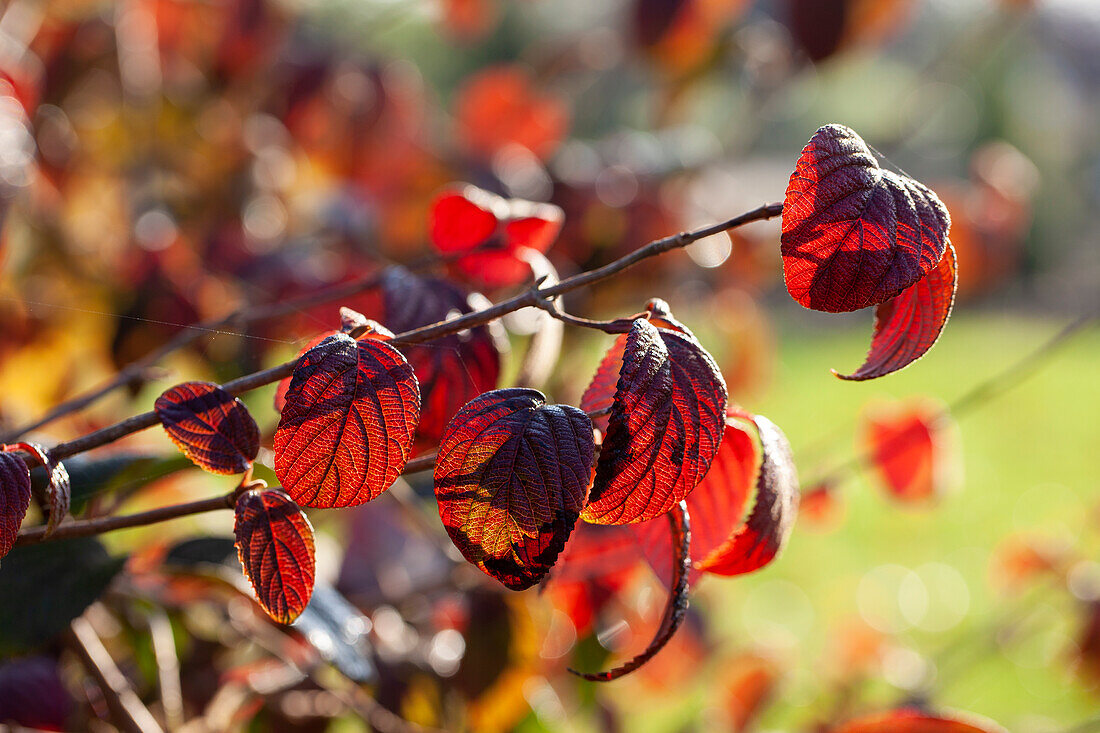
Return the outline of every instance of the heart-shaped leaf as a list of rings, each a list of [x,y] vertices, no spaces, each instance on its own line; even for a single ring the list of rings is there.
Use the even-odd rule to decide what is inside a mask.
[[[216,384],[205,382],[188,382],[177,385],[166,391],[156,400],[154,409],[168,436],[189,459],[201,468],[214,474],[234,474],[246,472],[255,459],[259,449],[259,428],[243,403]]]
[[[895,297],[877,306],[871,347],[863,365],[851,375],[836,375],[845,380],[864,380],[880,377],[899,370],[920,358],[934,345],[949,317],[954,301],[957,283],[956,260],[955,250],[948,241],[947,250],[937,265],[923,278]]]
[[[870,461],[881,482],[891,496],[899,501],[913,503],[927,502],[943,494],[952,482],[953,464],[951,453],[951,422],[949,416],[934,403],[922,399],[893,405],[885,405],[868,410],[864,415],[863,437],[867,444]]]
[[[48,478],[48,512],[47,523],[44,537],[49,537],[69,512],[71,501],[71,481],[66,468],[61,461],[56,461],[51,458],[47,449],[36,443],[19,443],[5,447],[5,450],[22,450],[32,455],[46,470]]]
[[[425,449],[436,447],[447,424],[462,406],[482,393],[496,388],[501,370],[501,349],[489,326],[480,326],[457,334],[452,334],[424,343],[403,345],[399,348],[412,366],[419,381],[421,393],[421,418],[417,433],[418,444]],[[391,268],[382,281],[383,309],[387,326],[395,332],[403,332],[465,314],[474,310],[466,293],[448,281],[415,275],[401,268]]]
[[[961,714],[939,715],[912,708],[903,708],[892,711],[868,715],[857,718],[831,729],[831,733],[1008,733],[1004,728],[992,721],[972,714]]]
[[[830,124],[819,129],[803,150],[789,181],[784,204],[781,240],[785,281],[790,295],[806,308],[834,312],[850,311],[885,302],[920,280],[935,267],[945,252],[950,219],[946,208],[934,192],[913,179],[881,168],[864,141],[854,131],[842,125]]]
[[[688,573],[691,563],[689,548],[691,540],[690,517],[685,502],[681,501],[663,519],[668,522],[671,541],[671,557],[674,570],[670,590],[662,620],[652,641],[645,650],[624,664],[609,671],[597,673],[582,673],[572,669],[568,671],[587,680],[605,682],[613,680],[635,671],[655,656],[668,642],[682,623],[688,608]]]
[[[705,475],[722,439],[727,398],[726,384],[712,358],[692,336],[655,327],[643,318],[633,323],[624,348],[623,361],[588,506],[581,515],[586,521],[601,524],[623,524],[651,520],[667,512],[687,496]]]
[[[430,237],[437,248],[444,254],[467,254],[454,262],[459,275],[491,288],[514,285],[531,277],[531,267],[516,253],[524,247],[544,253],[558,236],[564,221],[563,211],[558,206],[515,199],[505,199],[470,184],[443,192],[433,203],[429,216]]]
[[[279,425],[274,437],[275,471],[287,493],[301,506],[325,508],[354,506],[375,498],[388,488],[401,472],[409,456],[420,411],[420,392],[412,367],[398,351],[382,341],[372,339],[357,341],[341,333],[327,338],[303,356],[293,374]]]
[[[566,405],[547,405],[543,394],[533,389],[515,388],[487,392],[466,405],[452,420],[442,438],[433,480],[441,517],[450,537],[465,558],[512,590],[523,590],[540,581],[557,559],[585,503],[591,481],[594,450],[591,422],[582,410]]]
[[[31,496],[30,474],[25,462],[17,456],[4,452],[0,452],[0,558],[8,554],[17,538],[19,530],[28,510]]]
[[[304,611],[312,595],[315,576],[315,553],[313,529],[308,519],[293,500],[284,492],[276,489],[259,489],[242,493],[236,503],[234,531],[239,559],[261,605],[271,618],[283,624],[290,624]]]

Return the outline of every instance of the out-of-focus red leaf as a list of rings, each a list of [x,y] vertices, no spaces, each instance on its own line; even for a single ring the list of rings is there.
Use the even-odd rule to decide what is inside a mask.
[[[51,458],[47,449],[36,443],[19,443],[5,447],[5,450],[22,450],[31,454],[46,469],[49,481],[48,488],[48,517],[44,536],[49,537],[68,513],[71,502],[71,481],[67,470],[61,461],[56,461]]]
[[[853,374],[843,375],[833,370],[841,379],[858,381],[880,377],[902,369],[923,356],[936,342],[951,312],[956,292],[956,258],[954,249],[949,241],[945,253],[937,265],[923,278],[897,296],[876,307],[874,328],[871,347],[863,365]]]
[[[599,364],[591,382],[581,397],[580,404],[581,409],[589,413],[602,412],[612,407],[627,338],[627,334],[619,334]],[[651,314],[649,321],[655,326],[692,335],[688,329],[673,317],[667,303],[661,299],[655,298],[647,302],[646,308]],[[609,415],[602,414],[592,419],[594,426],[602,432],[606,433]]]
[[[37,730],[58,731],[69,730],[69,719],[74,707],[72,698],[60,676],[56,659],[44,656],[34,656],[17,659],[10,659],[0,667],[0,721],[11,723]]]
[[[854,131],[842,125],[830,124],[819,129],[803,150],[789,181],[784,204],[781,239],[785,281],[790,295],[806,308],[834,312],[850,311],[885,302],[923,278],[937,265],[946,250],[950,216],[936,194],[915,180],[881,168],[864,141]]]
[[[568,670],[586,680],[605,682],[616,679],[632,672],[643,666],[665,647],[684,620],[688,607],[688,572],[691,564],[690,551],[691,536],[690,519],[686,503],[681,500],[666,516],[670,529],[672,563],[674,568],[672,581],[662,620],[653,639],[646,649],[626,663],[606,672],[594,673],[582,673],[572,669]]]
[[[21,458],[5,452],[0,452],[0,559],[12,549],[23,520],[28,510],[31,496],[30,474],[25,462]]]
[[[645,558],[630,527],[609,525],[597,525],[581,522],[574,530],[551,572],[547,592],[554,605],[570,617],[578,636],[583,636],[591,630],[594,620],[616,593],[625,586]]]
[[[841,520],[844,509],[842,498],[837,490],[831,483],[826,482],[802,492],[799,504],[799,517],[806,522],[805,526],[820,531],[826,531],[835,527]]]
[[[581,516],[587,521],[600,524],[623,524],[651,520],[667,512],[693,490],[706,473],[722,439],[727,396],[725,384],[712,358],[692,336],[656,327],[644,319],[635,320],[625,344],[623,362],[589,504]]]
[[[564,220],[563,211],[555,205],[515,199],[506,199],[471,185],[446,190],[433,201],[429,217],[429,233],[432,241],[442,253],[452,255],[470,252],[452,264],[460,276],[490,288],[513,285],[531,277],[531,266],[518,254],[523,247],[545,253],[560,233]]]
[[[217,474],[233,474],[246,472],[256,457],[259,447],[259,428],[243,403],[216,384],[205,382],[186,382],[166,390],[156,401],[154,409],[165,431],[178,448],[194,463],[205,470]]]
[[[445,30],[452,36],[461,41],[472,42],[482,39],[498,24],[501,11],[495,0],[441,0],[442,10],[442,23]]]
[[[261,605],[271,618],[283,624],[290,624],[304,611],[312,595],[315,576],[315,553],[313,529],[307,517],[287,494],[277,488],[246,491],[237,499],[234,528],[239,559]]]
[[[845,723],[832,729],[832,733],[1008,733],[1004,728],[992,721],[969,713],[934,714],[911,708],[902,708],[896,710],[863,716]]]
[[[514,65],[488,68],[471,75],[457,92],[455,114],[459,137],[470,152],[488,159],[509,145],[521,145],[543,160],[548,160],[569,130],[571,114],[563,100],[536,90],[531,73],[523,67]]]
[[[951,478],[948,438],[949,418],[933,404],[922,400],[917,400],[870,410],[865,414],[863,435],[868,447],[870,460],[884,486],[893,498],[906,502],[921,502],[935,498],[944,492]]]
[[[467,404],[450,422],[441,441],[433,480],[441,518],[450,536],[465,558],[512,590],[522,590],[539,582],[558,558],[585,503],[592,476],[594,446],[590,419],[580,410],[568,405],[547,405],[543,394],[532,389],[514,388],[486,393]]]
[[[758,716],[773,698],[779,681],[779,671],[774,662],[756,654],[743,654],[726,664],[722,674],[723,683],[722,688],[725,692],[725,705],[732,732],[737,733],[748,729]]]
[[[292,378],[279,425],[274,437],[275,471],[288,494],[303,506],[326,508],[352,506],[374,499],[391,485],[407,462],[420,413],[420,393],[414,371],[402,354],[384,342],[372,339],[357,341],[342,333],[327,338],[301,358]]]
[[[421,396],[421,418],[416,440],[424,449],[435,448],[448,422],[464,404],[481,394],[497,387],[501,366],[501,350],[489,326],[478,327],[423,343],[405,345],[400,349],[412,366],[420,384]],[[385,325],[395,332],[403,332],[474,311],[466,292],[447,281],[415,275],[401,268],[393,268],[385,276],[381,285]]]

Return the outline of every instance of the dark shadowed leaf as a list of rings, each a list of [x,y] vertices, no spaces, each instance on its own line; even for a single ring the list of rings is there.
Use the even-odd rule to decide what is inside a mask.
[[[945,252],[951,217],[935,193],[913,179],[882,169],[864,141],[854,131],[842,125],[830,124],[819,129],[803,150],[786,190],[782,223],[782,251],[787,289],[793,298],[807,308],[833,312],[850,311],[885,302],[920,280],[936,266]]]
[[[524,247],[545,253],[560,232],[564,218],[562,210],[555,205],[504,198],[470,185],[443,192],[434,202],[430,214],[430,236],[437,248],[446,255],[472,252],[455,262],[455,269],[463,276],[490,288],[518,284],[531,276],[530,266],[516,253]]]
[[[902,708],[884,713],[873,714],[857,718],[831,729],[831,733],[1008,733],[1004,728],[992,721],[969,713],[935,714],[916,709]]]
[[[45,468],[48,479],[47,491],[48,515],[45,536],[49,537],[69,512],[71,501],[71,481],[66,468],[61,461],[56,461],[51,458],[47,449],[36,443],[18,443],[8,448],[23,450],[29,453]]]
[[[261,605],[271,618],[283,624],[291,624],[307,606],[313,591],[315,571],[314,532],[308,519],[289,496],[276,488],[246,491],[237,500],[234,526],[238,556],[245,574],[251,583]]]
[[[273,400],[274,407],[277,412],[281,413],[285,405],[286,395],[291,383],[292,377],[288,376],[283,379],[278,383]],[[300,358],[327,338],[339,332],[336,331],[326,331],[311,338],[304,347],[300,349],[295,358]]]
[[[489,326],[480,326],[457,334],[453,334],[424,343],[405,345],[399,348],[412,366],[420,384],[421,396],[421,418],[417,433],[418,444],[425,449],[435,447],[447,423],[463,405],[480,394],[496,388],[501,370],[501,350]],[[418,276],[400,268],[390,268],[381,284],[386,325],[395,332],[403,332],[468,313],[473,310],[468,295],[453,284],[443,280]]]
[[[651,520],[665,513],[692,491],[705,474],[719,446],[722,436],[727,398],[725,383],[712,358],[692,336],[656,327],[642,318],[635,321],[628,336],[607,431],[600,456],[590,500],[582,515],[586,521],[602,524],[622,524]]]
[[[296,366],[278,428],[274,436],[275,470],[287,493],[303,506],[327,508],[357,505],[377,497],[393,483],[408,459],[420,413],[420,392],[411,366],[397,350],[381,341],[371,339],[356,341],[343,333],[329,337],[305,354]]]
[[[341,319],[341,331],[325,331],[311,338],[295,357],[299,358],[328,337],[337,333],[349,333],[353,331],[359,331],[353,337],[359,340],[365,339],[386,340],[393,338],[393,333],[387,328],[349,308],[341,307],[340,311]],[[292,377],[287,377],[279,381],[273,400],[276,411],[281,413],[285,404],[286,393],[289,389]]]
[[[154,409],[165,431],[178,448],[199,467],[214,474],[233,474],[245,472],[251,465],[259,450],[259,428],[242,402],[216,384],[205,382],[188,382],[177,385],[166,391],[156,401]]]
[[[23,520],[28,510],[31,496],[31,485],[29,471],[23,459],[9,453],[0,453],[0,558],[4,557],[13,547]]]
[[[634,671],[654,657],[668,642],[682,623],[688,608],[688,572],[691,564],[690,551],[691,535],[689,514],[685,502],[680,501],[666,516],[670,528],[671,546],[670,550],[674,571],[670,591],[661,623],[652,641],[645,650],[624,664],[609,671],[597,673],[582,673],[572,669],[568,671],[590,681],[611,681]]]
[[[61,731],[69,729],[67,724],[74,707],[73,699],[61,679],[56,659],[44,656],[33,656],[6,661],[0,668],[0,723],[12,723],[37,730]]]
[[[20,599],[0,603],[0,654],[36,648],[67,628],[70,622],[98,598],[125,564],[125,557],[112,558],[95,538],[76,538],[15,547],[0,564],[0,586],[6,599]]]
[[[451,538],[465,558],[512,590],[523,590],[540,581],[554,563],[565,544],[586,501],[591,480],[594,449],[591,422],[583,412],[569,405],[546,405],[544,395],[536,390],[517,388],[489,392],[468,403],[449,424],[441,442],[434,478],[441,519]]]
[[[765,417],[755,416],[753,420],[759,432],[761,454],[759,471],[756,480],[756,494],[752,510],[744,524],[724,542],[699,561],[697,567],[701,570],[720,575],[736,575],[754,571],[771,562],[784,547],[796,520],[799,497],[798,479],[789,443],[780,429]]]
[[[863,365],[851,375],[837,374],[842,380],[864,380],[883,376],[901,369],[920,358],[934,345],[949,317],[954,301],[957,282],[955,251],[949,241],[945,253],[937,265],[923,278],[897,296],[876,307],[874,328],[871,347]]]

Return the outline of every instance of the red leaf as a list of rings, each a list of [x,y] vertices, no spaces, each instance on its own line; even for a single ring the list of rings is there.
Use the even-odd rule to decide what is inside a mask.
[[[885,487],[894,498],[906,502],[917,502],[930,500],[944,492],[951,478],[947,429],[950,423],[946,415],[933,404],[923,401],[916,401],[880,408],[867,412],[864,417],[865,426],[863,434],[869,446],[870,460]]]
[[[833,370],[841,379],[858,381],[880,377],[902,369],[923,356],[936,342],[951,312],[956,292],[956,257],[954,249],[948,241],[947,249],[940,261],[926,276],[894,298],[876,307],[874,330],[871,347],[864,364],[852,375],[842,375]]]
[[[286,377],[279,382],[273,399],[274,407],[277,412],[281,413],[285,406],[286,394],[289,389],[291,381],[291,377]],[[300,358],[313,348],[330,336],[334,335],[337,331],[326,331],[311,338],[307,343],[297,354],[295,358]]]
[[[256,457],[259,447],[259,428],[243,403],[216,384],[204,382],[186,382],[165,391],[156,401],[154,409],[167,434],[180,450],[194,463],[205,470],[217,474],[234,474],[246,472]]]
[[[667,512],[692,491],[706,473],[722,439],[727,398],[726,386],[712,358],[691,336],[656,328],[644,319],[635,320],[625,344],[623,362],[589,504],[581,515],[587,521],[600,524],[623,524],[651,520]]]
[[[315,554],[313,529],[307,517],[287,494],[277,488],[243,492],[237,500],[234,529],[239,559],[261,605],[271,618],[283,624],[290,624],[304,611],[312,595],[315,576]]]
[[[328,337],[302,357],[292,378],[279,426],[274,437],[275,471],[288,494],[303,506],[326,508],[358,505],[377,497],[390,486],[402,470],[408,458],[420,412],[418,383],[411,367],[396,349],[379,340],[356,341],[343,333]]]
[[[340,307],[341,327],[339,332],[346,333],[357,330],[362,332],[354,337],[358,340],[366,339],[385,340],[392,339],[394,335],[390,330],[378,323],[349,308]],[[291,382],[291,377],[287,377],[279,381],[273,401],[276,411],[281,413],[285,403],[285,398]],[[339,331],[327,331],[319,334],[310,339],[304,347],[297,353],[296,358],[299,358],[326,338]]]
[[[745,654],[726,664],[722,674],[722,687],[725,691],[725,705],[732,731],[737,732],[749,730],[760,714],[773,699],[780,680],[780,672],[775,663],[763,657],[753,654]]]
[[[556,608],[568,614],[579,637],[591,631],[593,621],[611,599],[629,580],[644,558],[630,526],[598,525],[581,522],[574,530],[550,574],[551,582],[546,586],[549,595]]]
[[[61,461],[53,461],[44,447],[36,443],[19,443],[5,447],[5,450],[22,450],[34,456],[41,465],[45,467],[49,475],[48,516],[44,537],[49,537],[68,513],[71,501],[71,481],[67,470]]]
[[[489,326],[481,326],[433,340],[427,343],[405,345],[400,348],[414,370],[420,384],[422,413],[416,439],[426,448],[435,448],[448,422],[462,406],[482,393],[496,388],[501,369],[501,352]],[[417,276],[401,268],[395,268],[387,273],[382,283],[383,305],[386,323],[394,332],[403,332],[473,311],[467,294],[452,284],[443,280]]]
[[[885,302],[916,283],[934,268],[945,252],[950,219],[946,208],[933,191],[912,179],[881,168],[864,141],[854,131],[842,125],[830,124],[819,129],[803,150],[787,188],[782,221],[782,251],[787,288],[792,297],[806,308],[834,312],[850,311]]]
[[[20,458],[9,453],[0,453],[0,558],[6,555],[14,545],[23,520],[28,510],[31,496],[30,474],[25,462]]]
[[[833,729],[832,733],[1008,733],[1005,729],[994,722],[971,714],[954,714],[947,716],[930,714],[916,709],[902,708],[893,711],[864,716],[847,722]]]
[[[433,480],[441,518],[451,538],[465,558],[512,590],[522,590],[539,582],[558,558],[583,508],[591,481],[594,446],[590,419],[580,410],[568,405],[546,405],[544,394],[532,389],[514,388],[487,392],[466,405],[449,424],[441,441]]]
[[[457,189],[444,192],[433,203],[429,217],[430,237],[438,249],[445,254],[471,253],[454,262],[459,275],[491,288],[514,285],[531,277],[531,267],[518,253],[524,247],[544,253],[558,236],[565,219],[561,208],[550,204],[514,199],[507,200],[470,184]]]
[[[581,398],[580,408],[588,413],[601,412],[608,409],[612,406],[628,334],[619,334],[601,361],[593,378]],[[661,299],[653,298],[646,305],[646,309],[651,313],[650,322],[654,325],[690,335],[690,331],[673,317],[667,303]],[[609,416],[604,413],[592,419],[594,426],[602,432],[606,433]]]
[[[608,682],[633,672],[654,657],[670,640],[684,620],[688,606],[688,572],[691,562],[689,551],[691,540],[690,518],[685,502],[681,501],[667,515],[671,538],[672,560],[675,570],[672,584],[661,623],[650,645],[641,653],[626,663],[607,672],[593,673],[582,673],[572,669],[568,671],[590,681]]]

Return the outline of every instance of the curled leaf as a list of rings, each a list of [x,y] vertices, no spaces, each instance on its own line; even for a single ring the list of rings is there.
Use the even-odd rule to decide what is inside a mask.
[[[295,369],[274,441],[275,457],[274,468],[286,492],[302,506],[328,508],[358,505],[377,497],[395,481],[408,459],[420,411],[420,392],[411,366],[398,351],[381,340],[355,340],[341,333],[327,338],[304,355]]]
[[[243,403],[216,384],[205,382],[186,382],[165,391],[156,401],[154,409],[167,434],[180,450],[194,463],[205,470],[217,474],[234,474],[246,472],[256,457],[259,447],[259,428]]]
[[[660,626],[650,644],[643,652],[624,664],[609,671],[597,673],[582,673],[570,668],[570,672],[587,680],[606,682],[616,679],[636,670],[655,656],[668,642],[682,623],[688,608],[688,572],[691,564],[690,551],[691,538],[690,519],[686,503],[681,500],[667,515],[670,529],[674,572],[672,585]]]
[[[946,250],[950,218],[946,208],[934,192],[911,178],[881,168],[864,141],[854,131],[840,124],[821,126],[803,150],[789,181],[784,204],[781,239],[785,281],[790,295],[806,308],[834,312],[850,311],[885,302],[919,281],[937,265]]]
[[[706,473],[722,439],[727,398],[726,386],[712,358],[692,336],[656,327],[643,318],[635,321],[627,337],[613,404],[589,502],[582,515],[585,521],[601,524],[623,524],[651,520],[665,513],[690,493]]]
[[[48,478],[48,516],[44,537],[49,537],[69,512],[71,501],[71,482],[67,469],[61,461],[56,461],[51,458],[47,449],[36,443],[20,443],[8,446],[7,450],[22,450],[31,454],[46,470]]]
[[[315,575],[315,554],[313,530],[308,518],[285,492],[275,489],[245,491],[237,498],[234,529],[239,559],[261,605],[271,618],[283,624],[290,624],[304,611],[312,595]]]
[[[19,530],[28,510],[31,496],[31,488],[30,475],[25,462],[20,458],[4,451],[0,456],[0,558],[8,554],[17,539]]]
[[[955,713],[948,715],[934,714],[911,708],[902,708],[896,710],[863,716],[849,721],[832,729],[832,733],[1008,733],[1004,728],[992,721],[972,714]]]
[[[526,247],[544,254],[557,237],[564,222],[564,212],[555,205],[515,199],[505,199],[469,184],[442,193],[433,203],[430,214],[430,236],[437,248],[445,254],[467,254],[456,261],[455,268],[465,277],[491,288],[517,284],[531,277],[531,268],[520,253]]]
[[[936,342],[949,317],[954,301],[957,283],[956,260],[955,250],[948,241],[946,252],[937,265],[923,278],[895,297],[877,306],[871,347],[864,363],[857,371],[848,376],[833,372],[841,379],[858,381],[880,377],[902,369],[923,356]]]
[[[452,334],[424,343],[409,344],[399,347],[416,374],[421,389],[421,417],[416,439],[425,448],[435,448],[448,422],[462,406],[482,393],[496,388],[501,368],[501,349],[489,326],[479,326],[457,334]],[[472,312],[471,297],[452,283],[440,279],[421,277],[401,268],[393,268],[387,272],[381,285],[385,323],[396,332],[402,332]]]
[[[542,580],[562,550],[585,503],[592,476],[594,446],[590,419],[580,409],[565,405],[546,405],[544,394],[532,389],[516,388],[487,392],[466,405],[452,420],[443,435],[434,474],[435,488],[441,519],[453,542],[466,559],[514,591],[527,588]]]

